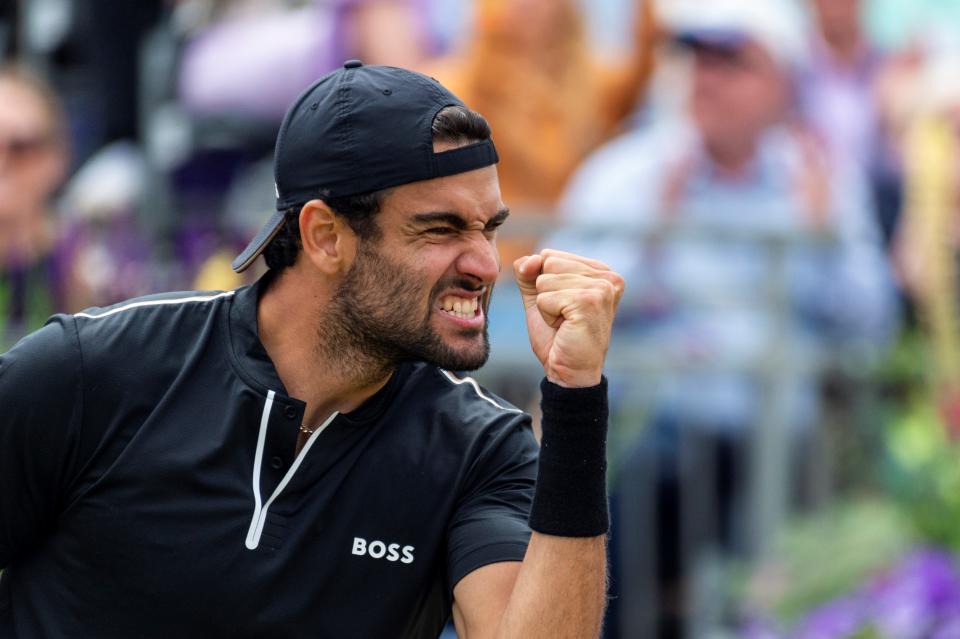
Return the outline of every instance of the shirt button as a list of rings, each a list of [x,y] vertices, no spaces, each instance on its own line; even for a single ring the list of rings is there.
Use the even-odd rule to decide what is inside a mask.
[[[297,409],[293,406],[287,406],[285,410],[285,414],[287,418],[291,420],[295,419],[297,415]]]
[[[273,469],[280,470],[284,465],[284,460],[279,456],[273,456],[270,462]]]

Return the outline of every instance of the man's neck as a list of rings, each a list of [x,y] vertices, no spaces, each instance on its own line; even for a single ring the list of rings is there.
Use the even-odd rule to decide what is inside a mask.
[[[824,40],[835,63],[848,67],[856,66],[866,53],[866,45],[861,33],[856,32],[839,32],[831,34],[825,34]]]
[[[704,143],[707,156],[713,163],[716,172],[721,178],[734,180],[739,179],[746,175],[753,164],[756,152],[756,146],[753,142],[713,144],[708,141]]]
[[[350,412],[359,406],[387,383],[393,371],[393,365],[373,361],[352,349],[347,340],[339,340],[335,330],[323,330],[325,311],[332,294],[329,284],[317,283],[310,285],[291,267],[277,276],[260,298],[257,311],[259,337],[289,395],[307,402],[303,423],[310,428],[320,423],[333,412]],[[335,324],[335,318],[329,318],[329,324]]]

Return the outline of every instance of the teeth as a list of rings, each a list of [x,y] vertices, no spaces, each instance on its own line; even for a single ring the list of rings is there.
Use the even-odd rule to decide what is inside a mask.
[[[474,317],[479,306],[479,301],[477,298],[467,299],[454,296],[448,296],[439,301],[442,309],[454,316],[463,319],[469,319]]]

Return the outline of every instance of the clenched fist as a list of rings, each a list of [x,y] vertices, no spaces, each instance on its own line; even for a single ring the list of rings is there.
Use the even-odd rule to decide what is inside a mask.
[[[546,249],[537,254],[521,258],[513,263],[524,306],[529,337],[533,351],[543,365],[548,380],[563,387],[587,387],[599,384],[610,339],[615,312],[624,289],[624,279],[601,262],[569,253]]]

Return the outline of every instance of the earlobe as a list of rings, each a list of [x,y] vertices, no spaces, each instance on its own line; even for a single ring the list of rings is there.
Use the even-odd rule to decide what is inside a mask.
[[[303,255],[320,271],[332,275],[342,271],[347,267],[352,259],[353,249],[353,240],[351,231],[341,218],[322,200],[311,200],[305,204],[301,210],[299,221]]]

